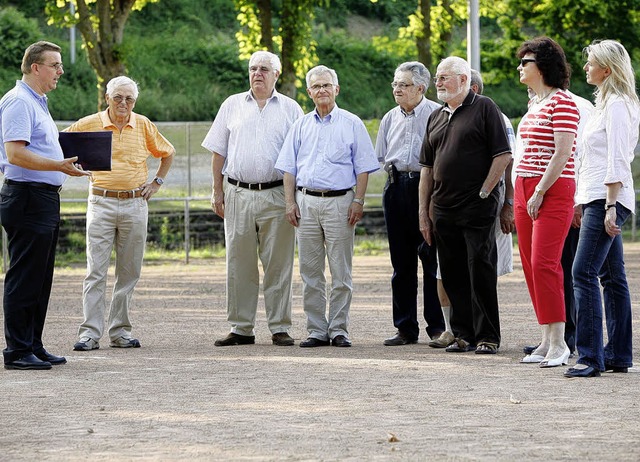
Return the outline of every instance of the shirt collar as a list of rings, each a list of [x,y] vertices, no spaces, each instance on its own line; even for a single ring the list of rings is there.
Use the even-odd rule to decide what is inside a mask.
[[[46,95],[40,95],[32,88],[25,82],[21,80],[17,80],[16,83],[19,86],[24,89],[28,92],[38,101],[44,104],[45,105],[47,105],[48,99]]]
[[[278,100],[280,95],[275,88],[274,88],[272,93],[270,97],[266,100],[267,102],[271,100],[272,99]],[[248,90],[245,96],[245,100],[248,101],[256,101],[251,90]]]
[[[116,126],[111,120],[108,114],[108,110],[105,110],[99,113],[98,113],[102,123],[103,128],[114,127]],[[126,125],[130,126],[135,129],[136,125],[135,118],[135,114],[133,111]]]
[[[403,108],[399,106],[401,114],[406,117],[411,116],[417,116],[421,114],[425,109],[427,105],[427,101],[425,96],[423,95],[420,101],[414,108],[411,113],[407,113]]]
[[[325,120],[329,122],[327,123],[332,123],[332,122],[335,117],[337,113],[338,107],[337,102],[336,104],[335,102],[334,107],[330,113],[326,116],[323,118],[321,118],[317,111],[316,107],[313,112],[315,120],[318,122],[321,122]]]
[[[472,105],[475,101],[477,96],[478,96],[474,91],[470,90],[469,91],[462,103],[456,110],[464,106],[468,106]],[[447,112],[452,113],[455,111],[451,110],[447,103],[444,103],[443,110]]]

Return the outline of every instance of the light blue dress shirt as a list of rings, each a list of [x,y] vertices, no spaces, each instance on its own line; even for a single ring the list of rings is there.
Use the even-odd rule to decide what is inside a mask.
[[[372,142],[364,124],[357,116],[336,106],[324,119],[314,110],[296,121],[288,133],[275,166],[279,170],[284,173],[290,173],[296,177],[296,186],[317,190],[342,190],[354,187],[358,174],[375,172],[379,167]]]
[[[32,170],[10,164],[7,158],[4,143],[14,141],[26,141],[27,149],[37,155],[54,160],[63,160],[64,156],[58,140],[59,136],[57,127],[49,112],[46,96],[41,96],[25,83],[19,80],[14,88],[4,95],[0,103],[0,169],[7,179],[24,182],[34,182],[47,183],[53,185],[62,185],[68,175],[57,171],[40,171]]]

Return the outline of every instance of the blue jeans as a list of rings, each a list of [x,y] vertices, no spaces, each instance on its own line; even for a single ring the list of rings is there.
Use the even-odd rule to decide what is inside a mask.
[[[579,356],[577,363],[593,367],[601,371],[605,371],[605,365],[628,367],[632,367],[632,332],[631,303],[624,265],[622,237],[619,235],[613,238],[607,234],[604,228],[605,208],[605,200],[597,200],[583,206],[583,215],[578,246],[573,267],[574,288],[577,316],[576,346]],[[599,282],[603,287],[608,343],[603,348],[602,305]],[[616,207],[617,215],[616,224],[621,227],[630,215],[630,211],[618,203]]]

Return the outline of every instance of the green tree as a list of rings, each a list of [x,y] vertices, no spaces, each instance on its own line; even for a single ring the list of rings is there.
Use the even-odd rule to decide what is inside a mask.
[[[72,15],[68,6],[68,0],[46,0],[46,11],[49,18],[49,23],[64,27],[76,24],[82,36],[84,47],[89,61],[96,74],[98,85],[97,105],[99,110],[104,107],[104,95],[106,88],[106,83],[112,78],[126,73],[126,57],[123,51],[123,41],[125,27],[130,14],[134,10],[140,10],[147,4],[159,0],[70,0],[75,4],[76,13]]]
[[[253,52],[263,49],[276,53],[280,52],[282,64],[282,75],[279,81],[280,91],[292,98],[296,97],[298,82],[317,59],[315,51],[317,43],[312,37],[312,26],[314,18],[314,10],[316,6],[328,5],[328,0],[282,0],[279,5],[275,5],[269,0],[235,0],[240,28],[236,35],[240,50],[240,59],[248,59]]]

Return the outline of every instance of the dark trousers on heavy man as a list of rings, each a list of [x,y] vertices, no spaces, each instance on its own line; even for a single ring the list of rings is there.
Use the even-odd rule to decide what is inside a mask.
[[[52,189],[37,188],[26,185],[4,184],[0,193],[0,221],[7,234],[10,264],[5,276],[3,306],[7,348],[3,351],[5,363],[13,361],[32,352],[38,353],[43,349],[42,336],[52,284],[60,218],[60,202],[59,193]]]

